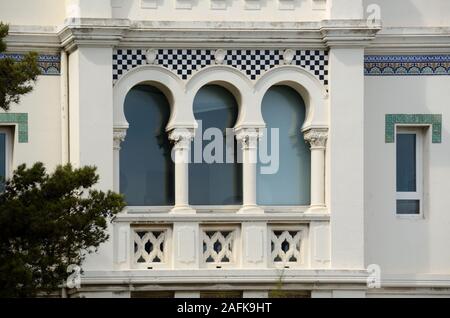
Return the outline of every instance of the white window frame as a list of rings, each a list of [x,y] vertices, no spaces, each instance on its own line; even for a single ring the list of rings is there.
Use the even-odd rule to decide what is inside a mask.
[[[8,126],[1,126],[0,129],[0,133],[4,133],[6,137],[5,140],[5,180],[9,179],[12,175],[12,168],[13,146],[13,128]]]
[[[399,126],[396,130],[396,143],[398,134],[414,134],[416,137],[416,192],[400,192],[396,190],[396,196],[395,213],[398,218],[424,218],[423,205],[423,187],[424,181],[423,177],[424,157],[424,133],[422,127],[412,126]],[[419,200],[419,214],[401,214],[397,213],[397,200]],[[397,147],[396,148],[395,153],[395,157],[397,160]],[[394,164],[398,164],[396,159]],[[397,178],[396,180],[396,187],[397,185]]]

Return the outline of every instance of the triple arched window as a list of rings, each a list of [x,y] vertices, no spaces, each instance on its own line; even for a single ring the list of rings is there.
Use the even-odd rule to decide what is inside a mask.
[[[131,89],[125,99],[124,112],[129,125],[125,139],[121,146],[120,157],[120,190],[129,206],[170,206],[174,204],[175,181],[174,174],[174,164],[171,157],[172,146],[166,128],[170,115],[170,104],[163,92],[151,85],[138,85]],[[238,119],[239,105],[233,94],[224,87],[217,85],[206,85],[199,90],[194,100],[193,109],[195,118],[199,124],[191,150],[189,168],[189,203],[195,206],[208,205],[212,206],[241,205],[243,189],[242,170],[236,138],[229,136]],[[302,125],[305,120],[305,105],[301,96],[293,89],[287,86],[273,86],[266,93],[261,104],[262,114],[267,128],[259,148],[271,156],[271,168],[267,168],[264,156],[258,156],[257,169],[257,203],[262,206],[302,206],[310,204],[310,150],[301,132]]]

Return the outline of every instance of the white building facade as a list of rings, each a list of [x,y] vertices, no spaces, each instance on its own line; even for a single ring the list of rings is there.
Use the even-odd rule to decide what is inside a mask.
[[[20,0],[12,1],[0,0],[0,20],[10,24],[7,55],[19,59],[24,52],[37,51],[42,72],[33,92],[23,97],[20,104],[0,114],[0,142],[4,175],[8,176],[20,163],[44,162],[49,170],[69,162],[76,166],[95,165],[100,176],[99,189],[123,192],[129,205],[109,226],[110,240],[86,260],[79,288],[65,290],[69,297],[196,297],[213,296],[268,297],[277,294],[300,297],[343,297],[450,296],[450,166],[450,109],[450,3],[445,0],[196,0]],[[243,162],[209,166],[168,159],[173,152],[176,160],[190,157],[198,132],[207,127],[234,129],[234,141],[242,152]],[[252,161],[268,128],[280,128],[280,172],[270,177],[260,174],[260,164]]]

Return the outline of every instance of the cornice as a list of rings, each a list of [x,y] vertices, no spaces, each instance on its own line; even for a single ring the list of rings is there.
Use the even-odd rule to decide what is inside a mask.
[[[60,42],[62,48],[69,52],[73,51],[77,46],[102,47],[112,47],[117,46],[120,41],[123,37],[130,24],[129,20],[119,19],[88,19],[72,18],[66,20],[65,25],[58,34]]]
[[[314,22],[188,22],[166,21],[131,21],[127,19],[68,19],[63,26],[11,26],[7,40],[10,51],[19,52],[33,50],[44,53],[54,53],[64,49],[70,52],[78,46],[103,47],[119,46],[124,47],[174,47],[255,48],[259,47],[274,48],[306,48],[325,49],[331,47],[365,47],[370,54],[383,53],[441,53],[450,51],[450,27],[396,28],[385,28],[381,30],[381,24],[377,22],[372,26],[367,25],[367,20],[326,20]]]
[[[93,271],[85,270],[82,279],[82,285],[86,287],[89,285],[104,284],[148,284],[154,283],[156,277],[159,284],[183,284],[196,283],[194,284],[211,283],[212,278],[215,283],[273,283],[279,281],[279,270],[274,269],[229,270],[224,269],[220,271],[203,269],[193,270],[169,270],[147,271],[144,276],[141,271],[132,270],[126,271]],[[283,274],[283,283],[290,283],[336,284],[353,284],[355,288],[359,285],[362,290],[366,288],[368,273],[363,270],[314,270],[304,269],[300,270],[286,269]]]
[[[320,31],[320,22],[203,22],[182,22],[162,21],[158,22],[144,21],[133,22],[125,37],[119,45],[129,47],[141,46],[146,43],[160,47],[209,47],[213,46],[219,48],[246,47],[250,48],[255,47],[272,47],[277,48],[281,47],[304,48],[325,48]]]
[[[61,46],[60,41],[57,35],[58,29],[57,27],[49,26],[10,26],[9,34],[6,39],[8,46],[8,50],[17,53],[26,52],[31,49],[41,53],[55,53],[60,51]]]
[[[372,25],[368,25],[367,20],[323,20],[320,31],[321,31],[324,41],[328,47],[366,47],[375,39],[376,35],[381,29],[381,22],[377,21]]]
[[[401,54],[408,53],[412,54],[417,53],[446,53],[450,52],[450,27],[427,27],[417,28],[384,28],[370,44],[366,49],[366,52],[370,54],[388,54],[397,53]]]

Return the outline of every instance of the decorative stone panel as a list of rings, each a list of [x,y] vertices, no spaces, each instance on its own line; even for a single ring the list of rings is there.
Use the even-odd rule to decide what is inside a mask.
[[[202,262],[205,267],[220,267],[236,263],[237,253],[236,249],[237,233],[237,227],[203,227],[201,231],[202,247]]]
[[[143,268],[153,268],[153,266],[163,266],[168,264],[169,253],[168,249],[171,232],[169,228],[132,228],[133,254],[133,262],[134,267]]]
[[[442,139],[442,114],[387,114],[385,117],[385,143],[395,143],[395,125],[399,124],[404,125],[428,125],[432,126],[432,143],[441,143]]]
[[[270,234],[270,260],[275,266],[294,267],[298,267],[304,263],[304,251],[305,227],[272,227],[269,232]]]

